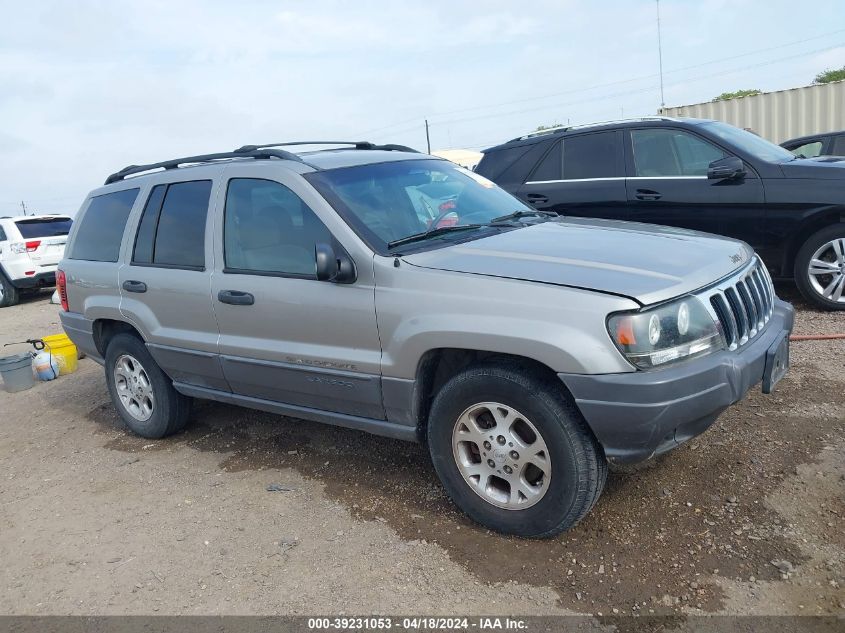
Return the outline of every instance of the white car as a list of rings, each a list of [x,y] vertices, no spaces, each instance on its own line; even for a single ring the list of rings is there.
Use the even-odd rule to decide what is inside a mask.
[[[62,215],[34,215],[0,218],[0,307],[16,305],[22,293],[37,291],[42,288],[54,286],[57,264],[63,257],[68,234],[73,220],[69,217]]]

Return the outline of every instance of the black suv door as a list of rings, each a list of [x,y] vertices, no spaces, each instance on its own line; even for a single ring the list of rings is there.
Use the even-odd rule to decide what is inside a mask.
[[[517,192],[518,197],[539,210],[548,210],[567,215],[623,219],[627,217],[621,130],[612,130],[572,135],[568,135],[553,145]]]
[[[746,165],[746,176],[733,179],[708,179],[707,173],[710,163],[732,155],[720,147],[687,129],[645,127],[626,130],[626,188],[631,220],[694,229],[750,241],[753,247],[761,246],[754,237],[762,234],[760,226],[764,219],[764,194],[761,180],[750,166]]]

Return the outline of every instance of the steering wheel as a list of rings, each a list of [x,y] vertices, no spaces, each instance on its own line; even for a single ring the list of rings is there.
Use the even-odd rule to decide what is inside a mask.
[[[436,216],[432,221],[429,226],[429,230],[433,230],[437,228],[440,222],[448,216],[453,214],[457,216],[457,212],[453,209],[447,209]]]

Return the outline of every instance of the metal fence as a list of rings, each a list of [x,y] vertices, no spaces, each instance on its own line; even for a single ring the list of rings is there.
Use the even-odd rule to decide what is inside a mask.
[[[729,123],[738,127],[749,129],[769,140],[778,143],[797,137],[824,132],[845,130],[845,80],[826,84],[820,84],[728,100],[660,109],[659,114],[667,116],[713,119]]]

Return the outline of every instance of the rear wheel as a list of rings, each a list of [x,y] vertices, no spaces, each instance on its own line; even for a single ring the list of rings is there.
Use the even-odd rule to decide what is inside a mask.
[[[175,391],[170,379],[158,366],[141,340],[130,334],[122,333],[114,336],[108,343],[105,358],[105,370],[108,387],[113,403],[125,423],[135,433],[145,438],[158,439],[180,431],[186,425],[190,411],[191,399]]]
[[[0,308],[15,305],[19,302],[19,291],[7,278],[4,273],[0,272]]]
[[[820,229],[808,238],[796,256],[794,275],[796,283],[803,296],[818,307],[830,310],[845,310],[845,222]]]
[[[518,365],[499,364],[478,366],[463,371],[445,384],[433,402],[428,428],[428,440],[434,466],[450,498],[474,520],[496,531],[526,537],[549,537],[572,527],[586,515],[601,494],[607,476],[607,464],[602,450],[576,408],[564,396],[560,385]]]

